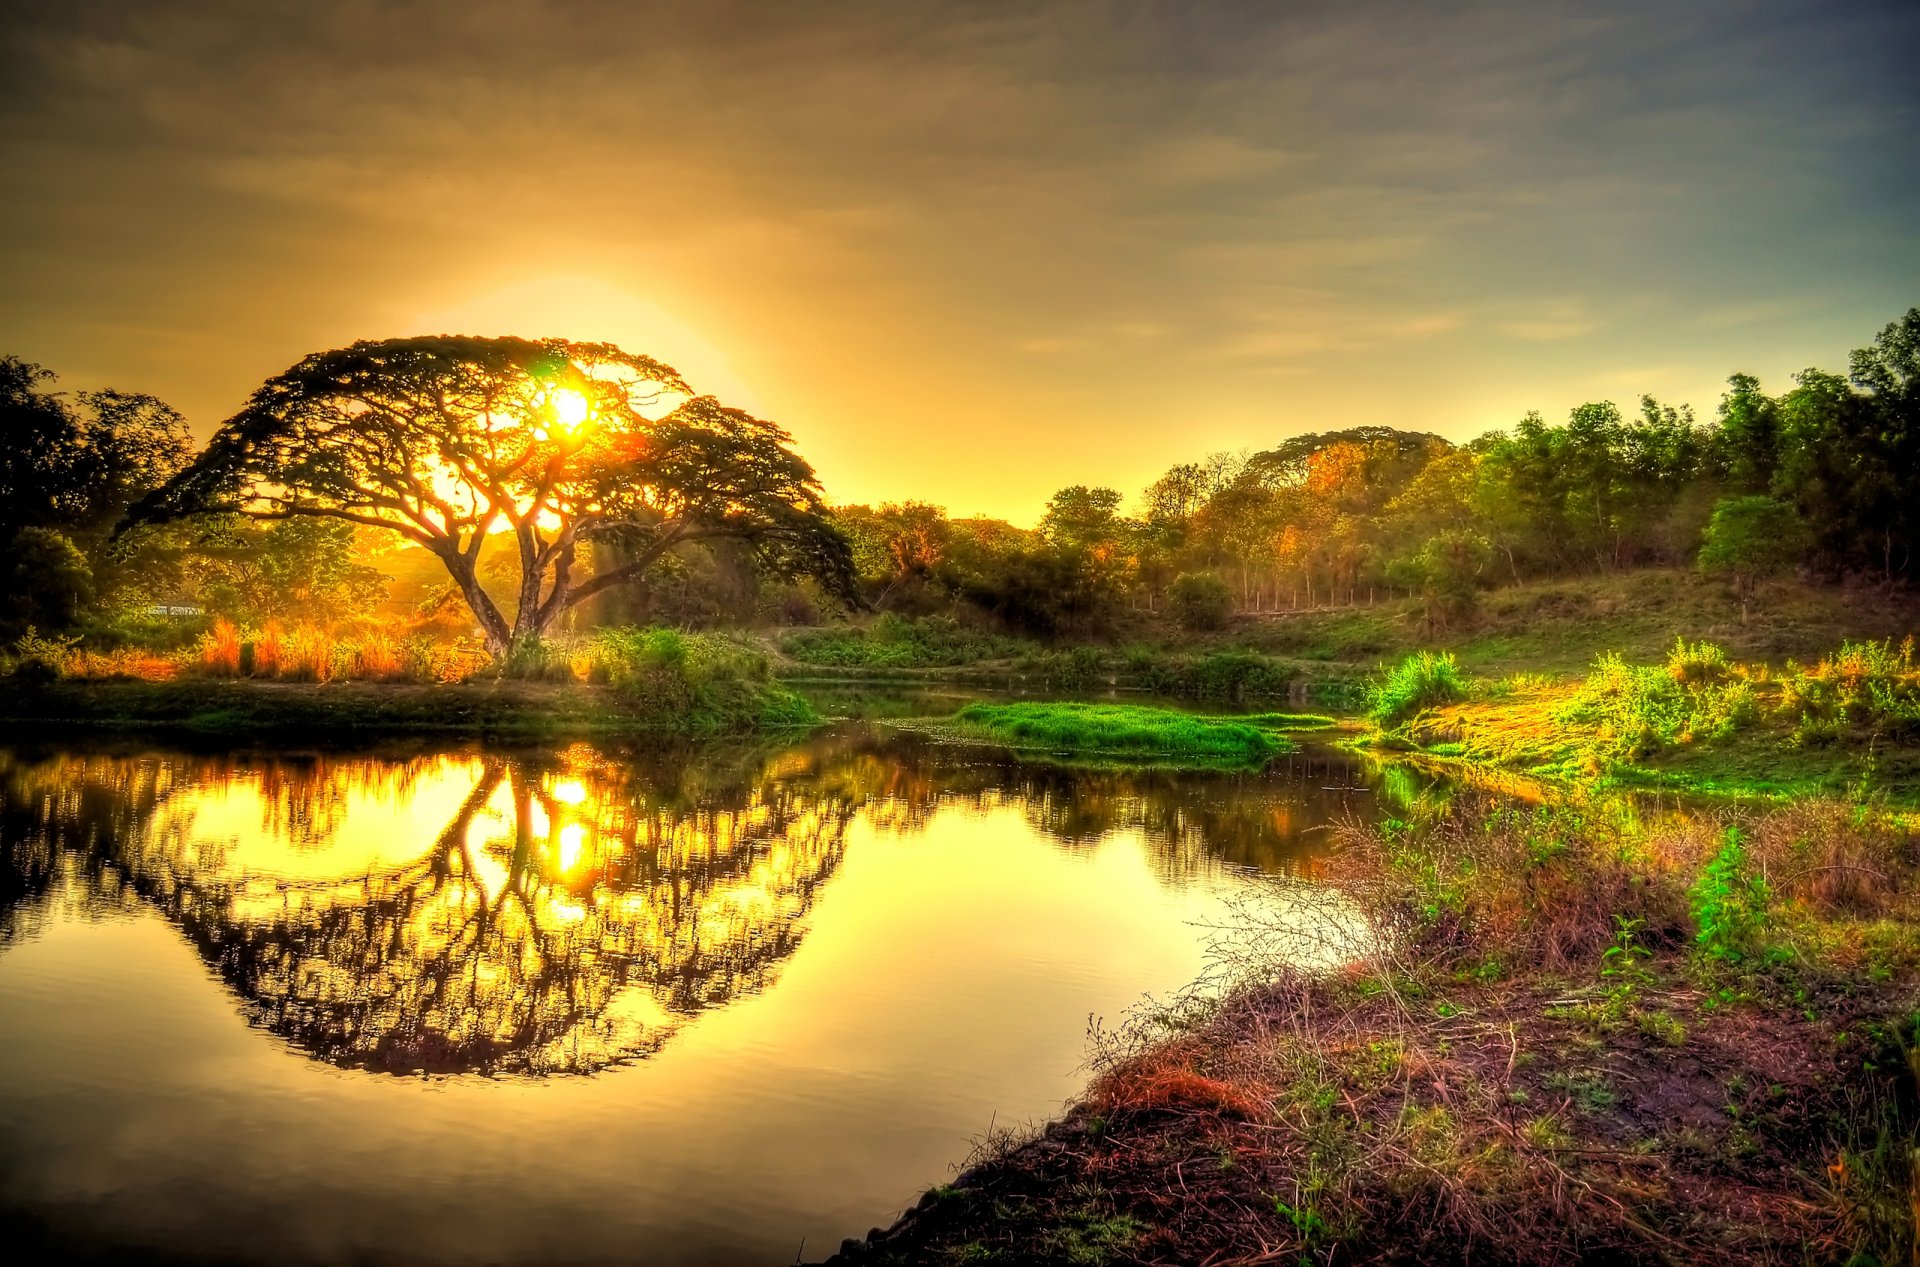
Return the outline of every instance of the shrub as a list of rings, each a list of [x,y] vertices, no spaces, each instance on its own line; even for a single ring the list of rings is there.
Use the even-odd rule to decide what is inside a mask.
[[[1016,660],[1015,668],[1021,672],[1039,675],[1050,688],[1068,691],[1087,691],[1099,685],[1106,670],[1107,655],[1099,648],[1090,646],[1076,647],[1030,653]]]
[[[1397,930],[1422,952],[1448,962],[1483,962],[1490,953],[1507,962],[1541,963],[1558,969],[1581,965],[1605,966],[1605,951],[1619,944],[1621,928],[1630,927],[1640,948],[1680,944],[1688,934],[1686,877],[1711,847],[1699,827],[1678,823],[1650,833],[1629,817],[1578,804],[1491,808],[1480,797],[1462,796],[1436,812],[1383,833],[1355,824],[1338,829],[1343,851],[1336,866],[1356,868],[1351,885],[1384,929]]]
[[[1027,645],[1015,640],[964,628],[951,618],[932,618],[913,622],[888,612],[865,628],[842,626],[795,631],[782,639],[781,650],[798,661],[815,665],[858,668],[917,668],[952,667],[1011,656]]]
[[[1292,674],[1281,664],[1253,652],[1242,650],[1227,650],[1208,654],[1192,664],[1177,693],[1210,702],[1242,703],[1251,699],[1286,697],[1291,686]]]
[[[29,625],[22,636],[16,640],[10,660],[9,675],[20,679],[34,681],[53,681],[70,675],[79,638],[75,636],[41,636],[33,626]]]
[[[1718,681],[1726,677],[1734,668],[1722,648],[1706,641],[1690,645],[1682,638],[1677,640],[1667,658],[1667,672],[1677,684],[1691,684]]]
[[[757,649],[719,634],[686,634],[661,628],[601,630],[588,641],[581,657],[588,678],[626,694],[676,729],[696,736],[807,725],[818,720],[816,713],[802,698],[773,680],[768,658]]]
[[[1170,608],[1177,621],[1186,629],[1194,631],[1208,631],[1220,629],[1225,625],[1232,609],[1232,593],[1226,582],[1214,572],[1182,573],[1173,582],[1169,591]]]
[[[1896,648],[1892,642],[1844,642],[1840,650],[1808,668],[1790,662],[1780,679],[1779,712],[1798,719],[1796,736],[1801,742],[1859,731],[1872,735],[1905,736],[1920,735],[1920,665],[1916,665],[1914,641],[1910,636]]]
[[[1385,728],[1400,724],[1427,709],[1465,699],[1468,687],[1451,652],[1421,652],[1409,655],[1374,684],[1370,692],[1368,715],[1377,726]]]
[[[1635,666],[1611,651],[1601,657],[1560,715],[1560,720],[1592,727],[1594,753],[1609,760],[1640,760],[1667,747],[1726,737],[1749,723],[1757,714],[1757,702],[1751,682],[1711,667],[1727,664],[1723,653],[1706,643],[1689,649],[1682,642],[1662,668]]]

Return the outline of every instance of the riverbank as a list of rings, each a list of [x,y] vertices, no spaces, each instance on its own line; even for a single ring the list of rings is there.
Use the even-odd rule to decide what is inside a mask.
[[[808,728],[820,720],[809,704],[781,687],[748,691],[718,707],[702,707],[690,699],[665,700],[596,684],[502,680],[436,685],[354,682],[307,683],[184,678],[158,682],[81,679],[47,682],[0,680],[0,724],[18,728],[172,732],[243,739],[342,739],[418,735],[513,741],[652,735],[691,737]]]
[[[1916,841],[1911,829],[1872,805],[1806,801],[1736,825],[1711,815],[1649,824],[1603,803],[1515,810],[1472,799],[1418,823],[1342,832],[1338,881],[1393,939],[1330,975],[1277,969],[1258,928],[1230,966],[1238,984],[1140,1017],[1100,1049],[1087,1097],[1036,1136],[992,1141],[975,1164],[880,1235],[845,1246],[835,1262],[1855,1263],[1906,1262],[1914,1244],[1912,1147],[1916,1141],[1915,1007],[1920,1001]]]

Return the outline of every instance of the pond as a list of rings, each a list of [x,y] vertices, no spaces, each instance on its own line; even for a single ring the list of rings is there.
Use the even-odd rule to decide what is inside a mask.
[[[575,745],[547,751],[222,752],[76,745],[0,750],[0,1235],[46,1259],[303,1263],[786,1263],[825,1255],[949,1178],[984,1132],[1052,1116],[1084,1086],[1089,1018],[1117,1021],[1145,995],[1172,993],[1204,970],[1209,932],[1249,893],[1286,912],[1286,877],[1311,884],[1331,820],[1374,813],[1376,773],[1332,752],[1302,752],[1257,775],[1067,768],[853,720],[787,745],[686,753]]]

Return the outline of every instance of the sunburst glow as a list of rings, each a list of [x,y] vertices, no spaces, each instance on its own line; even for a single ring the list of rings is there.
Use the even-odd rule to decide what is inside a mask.
[[[585,396],[571,389],[557,389],[549,395],[549,408],[557,427],[569,432],[579,429],[588,422],[591,407]]]

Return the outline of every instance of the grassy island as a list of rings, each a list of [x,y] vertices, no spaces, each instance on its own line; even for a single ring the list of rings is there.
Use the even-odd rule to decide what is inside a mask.
[[[1131,705],[1025,702],[1006,704],[975,703],[962,708],[952,719],[956,730],[1022,748],[1086,757],[1128,759],[1168,759],[1203,765],[1254,765],[1292,748],[1292,743],[1275,729],[1288,723],[1325,724],[1329,719],[1272,714],[1249,718],[1203,716],[1170,709]]]

